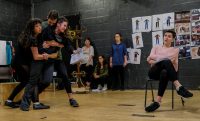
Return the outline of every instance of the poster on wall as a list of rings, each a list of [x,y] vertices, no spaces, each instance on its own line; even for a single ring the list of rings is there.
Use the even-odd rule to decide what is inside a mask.
[[[145,16],[141,18],[142,22],[142,25],[141,32],[150,32],[152,27],[151,23],[152,25],[152,16]]]
[[[190,11],[182,11],[180,12],[175,12],[175,31],[177,35],[175,42],[175,46],[179,47],[179,57],[180,59],[184,58],[189,59],[191,58],[190,48],[191,44],[191,32],[190,15]]]
[[[181,47],[182,46],[190,46],[190,34],[187,34],[183,35],[177,35],[175,42],[175,46]]]
[[[153,15],[152,18],[152,25],[153,23],[152,27],[152,31],[164,30],[163,29],[163,15],[161,14],[157,15]]]
[[[200,59],[200,9],[195,9],[191,10],[191,32],[192,30],[191,35],[191,47],[192,45],[191,50],[191,58],[194,59]]]
[[[128,55],[127,58],[128,63],[133,64],[140,64],[141,56],[141,49],[135,49],[127,48]]]
[[[140,64],[141,56],[141,49],[132,49],[134,57],[133,60],[133,64]]]
[[[183,47],[179,47],[179,59],[191,59],[190,46],[181,46]]]
[[[135,33],[133,34],[132,35],[133,47],[135,48],[139,48],[143,47],[143,45],[142,34],[140,33]]]
[[[7,65],[6,52],[6,41],[0,40],[0,65]]]
[[[133,33],[140,32],[141,32],[142,28],[142,21],[141,17],[134,17],[136,18],[132,18],[132,27]]]
[[[173,13],[169,13],[163,14],[163,29],[166,30],[170,29],[174,29],[174,13],[172,12]]]
[[[200,59],[200,47],[191,47],[191,58],[194,59]]]
[[[163,31],[154,31],[156,32],[152,32],[152,46],[159,45],[163,45]]]
[[[133,55],[131,51],[131,48],[127,48],[127,62],[128,64],[132,62],[131,61],[133,57],[131,56]]]

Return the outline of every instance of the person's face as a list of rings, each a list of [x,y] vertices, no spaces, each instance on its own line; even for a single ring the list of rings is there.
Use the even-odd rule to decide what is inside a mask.
[[[85,45],[88,46],[90,45],[90,42],[87,38],[85,41]]]
[[[56,24],[57,20],[58,19],[50,19],[49,17],[48,21],[48,25],[52,26]]]
[[[39,23],[38,23],[34,25],[34,33],[36,34],[40,34],[42,30],[41,24]]]
[[[121,40],[120,41],[121,38],[119,34],[115,34],[115,40],[116,42],[120,42]]]
[[[58,23],[57,25],[60,32],[63,33],[66,31],[68,24],[67,22],[61,22],[63,23]]]
[[[98,57],[99,63],[103,63],[104,60],[102,56],[100,56]]]
[[[171,44],[172,43],[174,38],[173,37],[172,33],[166,32],[164,35],[164,44]]]

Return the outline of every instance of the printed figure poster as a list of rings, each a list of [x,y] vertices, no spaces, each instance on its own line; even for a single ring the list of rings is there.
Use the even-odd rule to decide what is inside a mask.
[[[132,35],[133,47],[135,48],[139,48],[143,47],[143,45],[142,34],[140,33],[135,33],[133,34]]]
[[[163,45],[163,31],[154,31],[156,32],[152,32],[152,46],[159,45]]]
[[[128,63],[133,64],[140,64],[141,58],[141,49],[135,49],[127,48],[128,56],[128,60],[127,58],[128,62]]]
[[[141,32],[150,32],[152,27],[151,23],[152,25],[152,17],[150,16],[146,16],[142,17],[141,21],[142,19],[142,25]]]
[[[134,17],[136,18],[132,18],[132,27],[133,33],[140,32],[141,32],[142,28],[142,21],[141,17]]]
[[[163,29],[165,30],[174,29],[174,13],[165,13],[167,14],[163,14]]]
[[[153,23],[152,27],[152,31],[164,30],[163,29],[163,15],[161,14],[157,15],[154,15],[152,16],[153,20],[152,25]]]

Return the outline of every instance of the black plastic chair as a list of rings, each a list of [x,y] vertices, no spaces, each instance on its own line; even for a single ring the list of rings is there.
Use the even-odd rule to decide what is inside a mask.
[[[13,76],[13,71],[10,65],[0,65],[0,82],[14,82],[15,80]]]
[[[155,82],[159,82],[159,80],[149,79],[147,79],[145,89],[145,99],[144,106],[146,109],[147,96],[148,84],[150,83],[151,92],[152,96],[152,102],[154,102],[155,101],[154,96],[153,88],[152,83]],[[172,111],[174,108],[174,87],[173,83],[171,83],[172,97]],[[183,107],[185,102],[186,101],[184,101],[182,97],[181,96],[181,100]]]

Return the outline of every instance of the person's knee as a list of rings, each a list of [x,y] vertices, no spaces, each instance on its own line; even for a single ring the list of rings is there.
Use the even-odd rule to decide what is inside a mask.
[[[160,74],[161,78],[163,78],[167,79],[167,70],[165,69],[163,69]]]
[[[168,64],[168,65],[173,63],[170,61],[172,60],[163,60],[163,63]]]

